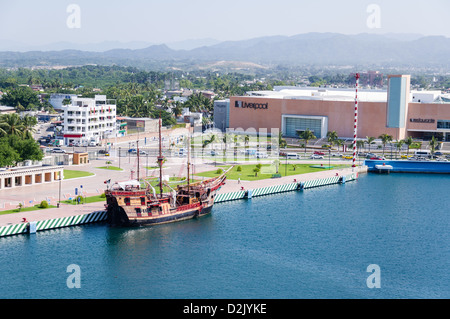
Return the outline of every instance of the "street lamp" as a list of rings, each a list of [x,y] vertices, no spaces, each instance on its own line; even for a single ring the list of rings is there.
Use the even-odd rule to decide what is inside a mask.
[[[285,176],[287,176],[287,155],[286,153],[285,160]]]
[[[59,198],[58,196],[59,200],[58,198],[57,208],[61,207],[60,206],[61,196],[61,182],[62,180],[61,176],[62,178],[61,173],[62,173],[60,170],[59,175]]]
[[[330,161],[331,159],[331,149],[328,149],[329,155],[329,167],[328,167],[330,171],[331,167]]]

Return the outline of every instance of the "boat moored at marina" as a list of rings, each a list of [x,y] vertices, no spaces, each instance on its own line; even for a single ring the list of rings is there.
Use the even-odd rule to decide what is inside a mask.
[[[163,188],[162,167],[164,160],[161,149],[161,120],[160,118],[159,129],[159,155],[157,159],[160,173],[159,180],[159,194],[157,194],[155,189],[148,181],[138,179],[125,182],[117,182],[104,192],[106,196],[107,222],[113,226],[133,226],[154,225],[167,223],[189,219],[206,215],[210,213],[213,206],[216,193],[225,182],[228,170],[217,177],[194,183],[190,183],[189,178],[189,154],[187,157],[187,185],[178,185],[176,190],[165,184],[172,191],[164,193]],[[139,165],[139,149],[138,152],[138,167]]]

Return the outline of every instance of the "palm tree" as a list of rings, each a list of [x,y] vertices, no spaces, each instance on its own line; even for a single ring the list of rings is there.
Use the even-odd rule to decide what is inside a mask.
[[[438,144],[438,142],[435,138],[433,135],[429,143],[430,151],[432,156],[434,155],[436,148]]]
[[[382,142],[383,146],[383,155],[384,157],[385,146],[386,144],[391,142],[393,138],[392,137],[392,136],[385,133],[385,134],[380,135],[378,138],[380,138]]]
[[[367,143],[369,147],[369,154],[370,152],[370,145],[375,143],[375,137],[367,137],[366,135],[367,140],[366,144]]]
[[[356,143],[356,145],[358,149],[358,153],[360,153],[361,148],[364,147],[365,143],[365,141],[363,140],[357,140]]]
[[[311,130],[310,131],[308,127],[307,129],[299,133],[298,134],[299,138],[305,141],[304,145],[305,149],[305,156],[306,154],[306,150],[308,142],[313,139],[316,139],[316,137]]]
[[[410,136],[408,137],[404,140],[404,144],[408,146],[407,152],[407,156],[409,156],[409,151],[411,146],[414,142],[412,137]]]
[[[28,139],[32,139],[33,137],[33,133],[37,132],[36,131],[34,128],[34,127],[37,123],[37,119],[33,116],[27,114],[22,118],[23,132],[23,136]]]
[[[276,168],[276,173],[278,174],[279,172],[280,160],[276,159],[272,162],[273,166],[274,164]]]
[[[340,146],[344,145],[344,141],[342,139],[338,139],[335,141],[336,146],[337,146],[339,152],[339,150]]]
[[[203,154],[203,150],[207,145],[212,144],[213,144],[216,139],[216,135],[215,134],[211,134],[208,139],[203,140],[202,145],[202,152]]]
[[[23,126],[22,120],[21,120],[19,115],[15,113],[11,113],[13,114],[5,114],[1,117],[0,122],[0,126],[7,135],[14,135],[23,136],[24,124]]]
[[[228,143],[230,142],[231,138],[229,134],[225,133],[223,136],[222,141],[223,142],[225,147],[224,148],[224,157],[226,156],[227,148]]]
[[[182,113],[183,106],[181,102],[177,101],[176,100],[175,105],[172,109],[172,113],[174,114],[175,118],[178,118]]]
[[[235,134],[233,137],[234,147],[234,154],[236,160],[237,152],[237,145],[240,138],[239,136]]]
[[[333,146],[338,139],[338,135],[337,135],[336,131],[329,131],[327,134],[328,142],[331,147]]]
[[[398,152],[399,152],[399,156],[401,156],[401,150],[404,143],[405,145],[405,141],[403,140],[397,140],[396,144]]]

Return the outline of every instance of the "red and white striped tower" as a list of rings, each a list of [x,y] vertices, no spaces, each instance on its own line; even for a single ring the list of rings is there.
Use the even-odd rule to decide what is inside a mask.
[[[353,150],[353,163],[352,167],[355,168],[356,166],[356,147],[357,129],[358,109],[358,88],[360,75],[357,72],[355,76],[356,80],[356,88],[355,103],[354,122],[354,131]]]

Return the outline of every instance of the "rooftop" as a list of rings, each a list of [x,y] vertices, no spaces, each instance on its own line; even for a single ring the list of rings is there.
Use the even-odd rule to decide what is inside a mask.
[[[325,101],[355,101],[355,88],[327,88],[313,87],[275,86],[273,91],[251,91],[247,92],[247,96],[280,99],[320,100]],[[450,99],[450,94],[443,94],[439,91],[414,91],[416,90],[410,92],[410,102],[437,103],[444,103]],[[387,102],[387,90],[377,89],[358,89],[358,101],[367,102]]]

